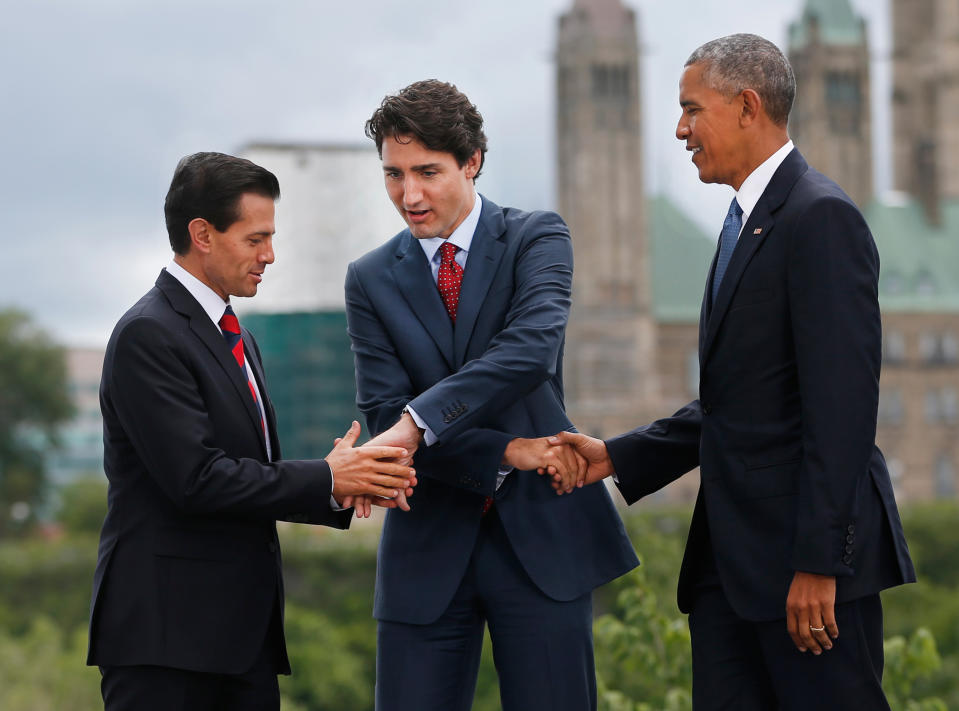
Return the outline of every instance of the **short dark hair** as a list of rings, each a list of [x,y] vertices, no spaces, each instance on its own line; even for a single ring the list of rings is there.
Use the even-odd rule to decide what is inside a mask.
[[[461,168],[477,150],[481,151],[480,169],[473,178],[478,177],[485,161],[487,139],[483,131],[483,119],[475,105],[453,85],[433,79],[417,81],[395,94],[386,96],[365,125],[365,134],[374,141],[381,158],[383,140],[390,137],[399,140],[403,137],[413,137],[429,149],[452,154]]]
[[[244,194],[252,193],[278,200],[280,196],[279,183],[274,174],[248,160],[216,152],[200,152],[186,156],[179,161],[166,197],[164,207],[166,226],[171,246],[176,254],[185,255],[189,250],[191,241],[188,226],[193,219],[204,218],[222,233],[240,218],[238,204]]]
[[[686,61],[686,66],[703,63],[703,79],[706,84],[730,99],[745,89],[753,89],[759,95],[766,113],[775,124],[785,127],[796,95],[796,82],[791,65],[776,45],[760,36],[752,34],[735,34],[713,40],[696,49]]]

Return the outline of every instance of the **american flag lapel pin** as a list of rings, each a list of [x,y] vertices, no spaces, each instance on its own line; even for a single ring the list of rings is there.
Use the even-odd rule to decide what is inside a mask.
[[[757,236],[761,234],[762,232],[762,228],[760,227],[758,227],[754,229],[753,234],[755,236]]]

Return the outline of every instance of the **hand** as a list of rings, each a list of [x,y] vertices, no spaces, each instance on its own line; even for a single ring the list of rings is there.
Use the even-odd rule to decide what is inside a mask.
[[[789,635],[800,652],[812,651],[813,655],[820,655],[823,649],[828,650],[832,648],[832,640],[838,638],[839,632],[835,617],[836,577],[797,571],[794,575],[787,597],[786,610]],[[812,627],[825,629],[818,631],[811,630]]]
[[[510,441],[504,453],[503,463],[520,470],[536,470],[541,474],[549,470],[561,486],[558,493],[571,492],[574,486],[581,485],[586,473],[586,461],[573,448],[566,445],[550,445],[546,437],[534,439],[517,438]]]
[[[342,505],[345,508],[353,507],[356,518],[367,518],[371,516],[373,505],[385,508],[395,508],[400,507],[404,510],[409,511],[411,507],[406,501],[406,495],[402,492],[394,499],[388,499],[377,496],[373,496],[363,495],[354,497],[348,496],[344,498]],[[407,491],[412,491],[412,489],[407,489]]]
[[[408,487],[415,484],[415,472],[407,466],[396,462],[408,458],[409,452],[402,447],[386,446],[366,446],[357,448],[353,446],[360,433],[360,426],[355,420],[346,434],[336,443],[326,460],[334,474],[334,488],[332,494],[336,502],[343,502],[348,497],[367,495],[378,496],[391,499],[406,491]]]
[[[406,448],[409,459],[407,464],[411,463],[422,437],[421,432],[410,414],[404,412],[399,421],[389,429],[372,438],[365,446],[376,445],[386,445]]]
[[[579,433],[563,431],[547,439],[549,445],[568,445],[576,451],[586,461],[587,467],[582,486],[598,482],[614,473],[613,466],[608,454],[605,444],[602,440]],[[552,484],[557,493],[562,493],[562,478],[557,476],[557,472],[546,470],[553,478]]]

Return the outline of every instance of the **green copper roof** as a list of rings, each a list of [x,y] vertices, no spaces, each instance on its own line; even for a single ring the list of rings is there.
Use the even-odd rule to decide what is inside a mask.
[[[950,201],[942,204],[942,225],[935,226],[928,223],[919,204],[911,198],[899,196],[893,201],[874,200],[866,207],[865,215],[878,246],[881,264],[880,283],[880,301],[883,311],[959,312],[959,201]]]
[[[854,12],[849,0],[806,0],[800,21],[791,23],[789,27],[789,46],[791,50],[803,48],[811,42],[813,20],[818,22],[820,44],[831,46],[855,46],[861,44],[864,40],[865,29],[860,19]]]
[[[716,248],[716,238],[710,238],[665,196],[650,197],[648,203],[653,315],[660,322],[696,323],[699,319],[700,308],[709,266]]]

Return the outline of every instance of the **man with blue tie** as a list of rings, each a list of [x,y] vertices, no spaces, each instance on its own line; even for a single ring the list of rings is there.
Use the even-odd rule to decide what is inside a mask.
[[[699,465],[701,481],[679,580],[679,607],[689,614],[693,659],[693,706],[698,710],[889,709],[881,688],[883,657],[882,614],[878,591],[915,580],[884,458],[874,443],[879,386],[881,331],[877,292],[879,261],[874,241],[860,211],[836,184],[807,165],[788,137],[787,120],[796,91],[791,66],[775,45],[755,35],[738,34],[708,42],[689,56],[680,83],[681,114],[675,136],[685,143],[702,182],[728,184],[735,190],[703,299],[700,327],[700,397],[672,416],[606,441],[563,432],[555,440],[573,444],[589,460],[588,483],[612,474],[630,504]]]
[[[378,621],[376,708],[380,711],[467,711],[471,707],[485,625],[489,628],[505,711],[580,711],[597,708],[591,632],[591,590],[631,569],[638,562],[605,487],[573,488],[562,498],[534,470],[552,462],[568,473],[578,464],[571,448],[549,446],[543,436],[572,427],[564,412],[561,373],[564,336],[570,304],[572,250],[568,230],[557,214],[501,208],[474,190],[487,151],[481,116],[465,95],[449,84],[427,79],[385,98],[366,126],[381,156],[386,190],[408,228],[349,266],[346,282],[347,319],[355,360],[358,404],[377,442],[414,449],[418,482],[410,511],[388,511],[379,549],[374,614]]]
[[[109,481],[108,512],[102,528],[91,603],[89,664],[100,666],[106,711],[280,710],[277,673],[290,674],[282,626],[283,587],[276,519],[347,528],[353,512],[339,505],[359,495],[397,496],[416,481],[410,468],[383,458],[408,458],[407,451],[393,447],[352,448],[360,430],[357,422],[324,460],[282,460],[260,355],[254,337],[239,325],[230,297],[253,297],[273,260],[274,206],[280,190],[275,175],[247,160],[208,151],[188,156],[178,164],[164,205],[173,259],[150,290],[117,323],[106,350],[100,392],[104,429],[104,469]]]

